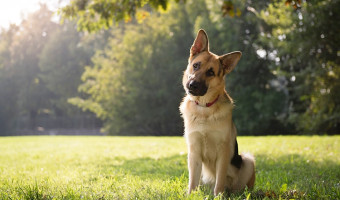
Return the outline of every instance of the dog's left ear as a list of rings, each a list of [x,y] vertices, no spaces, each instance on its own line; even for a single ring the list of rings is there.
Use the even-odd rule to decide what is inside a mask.
[[[241,57],[242,53],[240,51],[236,51],[234,52],[233,52],[220,56],[219,59],[223,67],[224,73],[224,74],[228,74],[229,73],[234,69]]]
[[[190,52],[191,56],[193,56],[204,51],[208,51],[209,50],[209,46],[208,37],[206,33],[203,29],[200,29],[197,34],[196,38],[192,46],[191,47]]]

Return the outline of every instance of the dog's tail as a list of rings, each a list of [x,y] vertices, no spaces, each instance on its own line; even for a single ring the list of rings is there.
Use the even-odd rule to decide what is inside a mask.
[[[243,183],[241,184],[247,185],[248,188],[251,189],[254,187],[255,181],[255,160],[254,156],[249,153],[243,153],[241,154],[242,160],[242,164],[241,168],[239,172],[239,181]]]

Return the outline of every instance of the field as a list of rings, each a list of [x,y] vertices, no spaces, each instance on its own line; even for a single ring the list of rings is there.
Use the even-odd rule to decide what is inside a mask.
[[[184,137],[128,137],[30,136],[28,137],[6,137],[0,138],[0,199],[126,199],[214,199],[209,190],[205,187],[201,187],[191,195],[186,195],[188,178],[186,158],[187,154]],[[237,194],[226,194],[216,197],[215,199],[340,199],[340,136],[270,136],[266,137],[239,137],[239,147],[241,152],[251,152],[256,156],[257,178],[254,189]]]

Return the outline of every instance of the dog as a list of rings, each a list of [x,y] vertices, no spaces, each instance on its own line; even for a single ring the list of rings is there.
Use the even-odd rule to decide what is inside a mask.
[[[234,192],[243,190],[246,186],[251,189],[254,185],[255,181],[255,160],[253,156],[249,154],[238,154],[238,144],[236,139],[237,133],[236,128],[232,120],[233,101],[225,89],[225,75],[229,73],[234,69],[241,57],[241,52],[237,51],[220,56],[216,55],[209,51],[209,44],[208,37],[205,31],[201,29],[198,32],[190,51],[190,55],[187,68],[184,72],[182,82],[186,95],[181,103],[180,108],[181,115],[184,120],[184,136],[186,140],[188,151],[189,186],[188,191],[189,194],[198,187],[201,178],[204,184],[210,186],[215,196],[226,191]]]

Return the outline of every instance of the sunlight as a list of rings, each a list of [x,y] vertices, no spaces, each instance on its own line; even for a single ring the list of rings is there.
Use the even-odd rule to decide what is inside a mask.
[[[38,9],[39,9],[39,2],[42,3],[46,3],[49,7],[50,9],[55,10],[60,6],[58,5],[64,4],[70,0],[12,0],[10,1],[4,1],[1,3],[0,10],[0,27],[4,28],[8,28],[10,24],[15,24],[19,25],[23,18],[24,18],[30,13]]]
[[[265,57],[267,54],[267,52],[263,49],[258,49],[256,52],[259,57],[261,58],[265,58]]]

